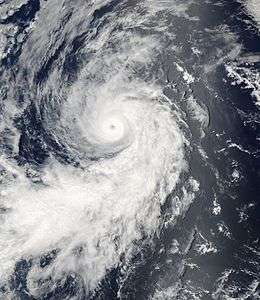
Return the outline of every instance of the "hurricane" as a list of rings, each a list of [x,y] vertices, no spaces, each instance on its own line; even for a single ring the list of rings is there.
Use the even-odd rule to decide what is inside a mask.
[[[259,37],[257,21],[250,13],[255,11],[253,0],[246,6],[239,1],[218,1],[175,1],[61,0],[14,0],[0,2],[0,200],[0,299],[101,299],[148,299],[152,300],[193,299],[259,299],[259,253],[255,212],[258,206],[256,197],[258,186],[257,163],[259,156],[256,133],[259,126],[258,118],[258,51],[252,49],[243,32],[247,30],[256,41]],[[242,269],[245,251],[253,264],[247,263]],[[235,17],[231,20],[225,17],[231,10]]]
[[[55,283],[71,274],[77,274],[88,291],[94,290],[107,271],[119,263],[123,254],[126,261],[133,250],[134,242],[145,236],[149,237],[156,231],[160,217],[160,205],[174,188],[185,165],[184,152],[184,137],[178,126],[178,114],[171,111],[170,106],[164,97],[160,88],[153,80],[145,81],[134,77],[135,68],[144,68],[152,61],[156,45],[152,37],[136,37],[128,31],[116,33],[116,27],[120,25],[122,17],[115,15],[114,23],[106,25],[96,42],[91,42],[93,32],[88,32],[88,26],[95,21],[93,14],[100,9],[101,3],[82,4],[89,10],[88,15],[74,16],[77,21],[86,22],[82,29],[87,46],[83,45],[78,51],[83,56],[81,67],[74,80],[69,80],[63,61],[69,54],[61,58],[50,70],[47,78],[42,80],[37,79],[38,69],[43,67],[47,62],[38,63],[38,57],[43,57],[49,62],[57,44],[44,47],[40,44],[35,51],[35,56],[28,57],[32,51],[26,51],[20,62],[21,84],[28,69],[33,68],[35,76],[32,81],[27,82],[29,90],[28,98],[37,112],[37,118],[42,121],[44,134],[47,138],[52,154],[42,168],[39,177],[40,184],[32,184],[24,175],[24,168],[15,166],[3,157],[2,161],[14,178],[14,186],[7,183],[2,193],[1,207],[7,212],[1,222],[1,273],[4,278],[14,271],[15,263],[20,259],[29,259],[32,265],[27,277],[30,295],[39,297],[49,292],[55,287]],[[44,267],[40,266],[39,257],[45,255],[56,250],[51,262]],[[71,19],[67,25],[67,33],[72,41],[78,38],[70,27],[70,23],[74,25],[75,20]],[[80,167],[63,166],[59,161],[59,157]],[[36,33],[28,44],[37,46]],[[88,55],[85,51],[94,52],[95,56],[89,62]],[[113,50],[111,43],[118,43],[119,50]],[[56,27],[56,22],[50,25],[51,30]],[[34,92],[35,82],[39,80],[39,84]],[[46,16],[51,12],[46,9]],[[37,51],[46,53],[40,55]]]

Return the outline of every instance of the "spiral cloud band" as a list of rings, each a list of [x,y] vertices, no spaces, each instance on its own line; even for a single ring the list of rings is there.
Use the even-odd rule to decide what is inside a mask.
[[[95,117],[85,120],[86,116],[82,112],[82,120],[77,120],[79,130],[83,130],[80,137],[89,147],[92,155],[100,158],[82,171],[78,171],[60,166],[48,167],[43,178],[46,187],[38,188],[32,187],[26,178],[19,177],[19,185],[15,188],[6,189],[4,195],[5,205],[11,209],[2,224],[4,232],[1,248],[1,274],[6,274],[7,270],[12,270],[14,262],[23,257],[35,258],[35,264],[28,276],[32,285],[30,292],[37,297],[40,287],[34,287],[40,276],[45,278],[58,278],[64,274],[74,272],[82,276],[90,290],[95,288],[108,269],[116,265],[121,254],[131,252],[132,242],[141,238],[143,229],[148,235],[154,232],[159,221],[161,203],[174,187],[184,164],[183,157],[183,138],[169,109],[164,105],[146,98],[134,99],[123,97],[124,101],[116,99],[110,102],[111,111],[105,112],[97,106],[92,112]],[[51,265],[40,270],[38,258],[54,249],[59,249],[57,256]],[[76,249],[81,249],[80,254],[75,255]],[[107,154],[113,154],[113,156],[105,158]]]

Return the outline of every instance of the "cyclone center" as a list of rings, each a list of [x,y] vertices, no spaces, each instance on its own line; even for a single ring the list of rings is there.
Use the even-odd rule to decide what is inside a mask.
[[[113,116],[107,116],[102,120],[101,125],[101,130],[102,138],[108,142],[115,142],[122,139],[124,137],[125,131],[125,123],[122,117],[115,115],[111,115]]]

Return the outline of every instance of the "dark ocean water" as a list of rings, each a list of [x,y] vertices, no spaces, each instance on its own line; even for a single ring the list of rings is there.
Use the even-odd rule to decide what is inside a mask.
[[[0,77],[1,104],[0,109],[1,188],[0,201],[0,299],[155,299],[206,299],[260,299],[260,114],[260,32],[254,19],[249,13],[246,1],[94,1],[17,1],[1,1],[0,8]]]

